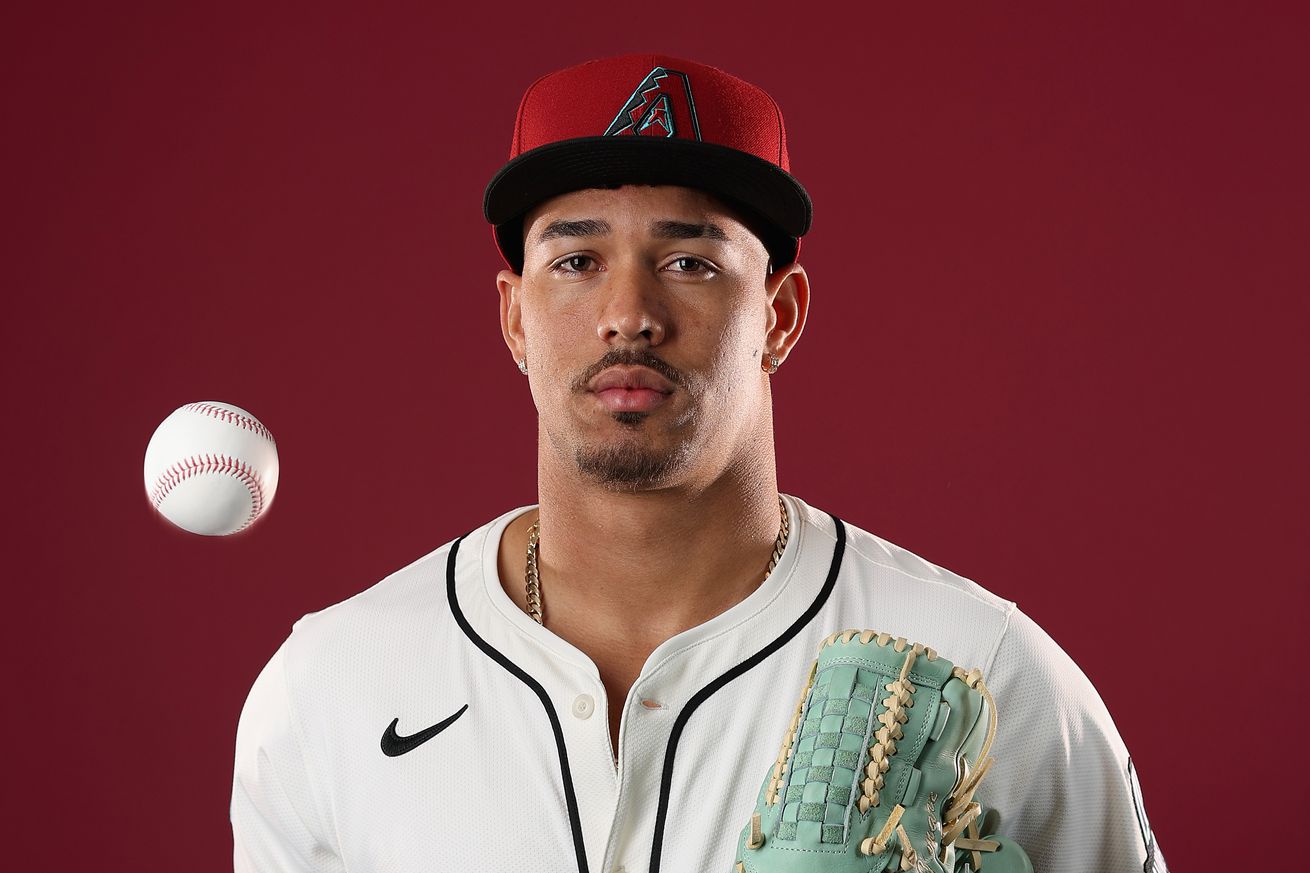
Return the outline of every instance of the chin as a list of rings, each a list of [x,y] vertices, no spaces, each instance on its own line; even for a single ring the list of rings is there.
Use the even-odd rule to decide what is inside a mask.
[[[615,490],[637,491],[667,486],[684,467],[689,453],[684,445],[661,449],[628,443],[594,447],[579,447],[573,455],[577,469],[584,477]],[[616,413],[620,415],[644,415],[641,413]]]

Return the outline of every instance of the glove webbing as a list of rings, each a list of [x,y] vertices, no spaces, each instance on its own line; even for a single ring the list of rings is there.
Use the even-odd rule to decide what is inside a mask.
[[[890,695],[882,701],[886,711],[877,717],[882,726],[875,733],[875,742],[870,748],[858,805],[862,814],[879,805],[884,776],[896,751],[896,742],[904,737],[901,726],[909,720],[905,710],[912,707],[915,690],[908,677],[916,657],[922,654],[932,661],[938,657],[937,652],[918,643],[911,644],[903,637],[892,638],[890,634],[852,629],[832,634],[821,643],[821,649],[839,640],[845,644],[858,635],[862,644],[893,645],[894,651],[907,653],[897,679],[883,687]],[[999,841],[981,839],[977,823],[982,808],[972,798],[994,760],[988,755],[997,730],[997,710],[992,696],[977,668],[967,671],[957,666],[952,668],[952,676],[981,693],[988,704],[988,730],[978,757],[979,765],[971,771],[967,759],[961,759],[963,771],[959,785],[948,795],[943,834],[940,845],[943,857],[948,846],[971,852],[973,869],[982,870],[981,853],[999,850]],[[812,666],[781,747],[766,790],[765,803],[771,806],[777,802],[794,746],[805,703],[815,679],[818,663],[817,658]],[[879,855],[886,851],[892,836],[896,836],[901,848],[900,868],[904,871],[913,869],[917,862],[917,855],[900,821],[905,808],[897,803],[877,836],[864,839],[859,848],[864,855]],[[747,849],[758,849],[765,841],[760,829],[759,816],[754,814]]]

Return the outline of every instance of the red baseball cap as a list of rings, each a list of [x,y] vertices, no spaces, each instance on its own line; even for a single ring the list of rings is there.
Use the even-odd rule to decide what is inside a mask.
[[[776,267],[794,262],[801,237],[811,228],[812,208],[808,193],[790,173],[785,130],[779,105],[762,89],[713,67],[657,54],[634,54],[588,62],[541,77],[527,89],[518,109],[509,162],[496,173],[484,192],[484,216],[494,227],[498,247],[511,269],[523,271],[523,218],[530,209],[551,198],[576,190],[634,184],[677,185],[708,191],[737,210],[765,245]]]

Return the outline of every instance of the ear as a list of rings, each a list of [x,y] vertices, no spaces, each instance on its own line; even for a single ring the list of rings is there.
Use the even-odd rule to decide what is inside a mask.
[[[507,269],[499,272],[497,276],[497,284],[500,300],[500,322],[504,339],[516,362],[524,358],[526,354],[526,345],[523,333],[521,311],[522,276]]]
[[[765,279],[768,308],[764,355],[775,354],[780,362],[785,361],[791,349],[799,339],[804,327],[809,307],[809,285],[807,273],[798,263],[792,263],[773,272]]]

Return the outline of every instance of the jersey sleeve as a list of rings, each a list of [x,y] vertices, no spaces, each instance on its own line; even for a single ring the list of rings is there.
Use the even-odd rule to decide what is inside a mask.
[[[1016,840],[1027,851],[1035,869],[1044,873],[1082,873],[1091,869],[1105,873],[1167,873],[1166,866],[1152,835],[1128,752],[1099,694],[1071,658],[1030,618],[1015,609],[985,679],[997,702],[998,731],[991,754],[997,759],[979,791],[980,801],[1000,814],[1000,832]]]
[[[314,788],[286,680],[287,641],[274,655],[254,682],[238,722],[230,815],[234,839],[234,870],[238,873],[344,873],[345,868],[324,825],[325,818]]]

